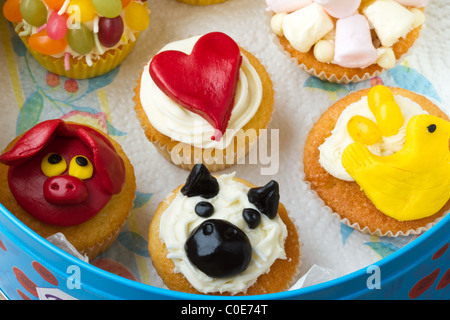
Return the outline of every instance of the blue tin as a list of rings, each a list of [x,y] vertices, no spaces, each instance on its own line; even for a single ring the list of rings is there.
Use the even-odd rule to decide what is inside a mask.
[[[11,299],[172,299],[215,299],[215,297],[182,293],[151,286],[130,280],[105,271],[82,261],[74,257],[45,240],[25,225],[0,204],[0,288],[6,298]],[[250,297],[253,299],[450,299],[450,215],[448,215],[431,229],[407,245],[371,266],[356,271],[340,278],[305,288],[284,292]]]

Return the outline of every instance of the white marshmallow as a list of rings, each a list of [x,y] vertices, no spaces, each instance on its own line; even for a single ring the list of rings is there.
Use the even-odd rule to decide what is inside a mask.
[[[288,15],[283,19],[283,33],[292,46],[297,50],[304,53],[309,51],[314,44],[334,28],[334,24],[332,20],[321,6],[315,3],[313,3]]]
[[[370,24],[374,29],[382,45],[386,47],[390,47],[402,37],[406,36],[409,31],[410,31],[415,20],[415,15],[407,9],[395,1],[378,0],[363,9],[363,13],[367,18]]]

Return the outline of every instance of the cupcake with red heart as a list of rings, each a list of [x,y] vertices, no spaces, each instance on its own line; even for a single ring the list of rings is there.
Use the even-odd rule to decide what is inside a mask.
[[[9,143],[5,150],[0,156],[0,203],[31,229],[44,238],[60,233],[83,255],[87,255],[91,259],[107,249],[117,237],[132,208],[136,188],[134,170],[128,158],[118,143],[103,133],[89,126],[54,119],[41,122]]]
[[[273,107],[273,89],[271,80],[264,67],[255,56],[238,46],[232,38],[222,32],[212,32],[207,34],[173,42],[166,45],[146,64],[135,88],[135,109],[147,137],[165,158],[184,169],[191,169],[195,163],[203,163],[213,172],[230,166],[246,155],[270,123]]]

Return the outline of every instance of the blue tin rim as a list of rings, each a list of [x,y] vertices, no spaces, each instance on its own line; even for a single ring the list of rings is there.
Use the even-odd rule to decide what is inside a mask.
[[[43,238],[18,219],[0,203],[0,212],[12,223],[18,227],[29,237],[39,245],[56,254],[62,257],[70,263],[75,264],[89,271],[99,277],[108,278],[116,283],[136,290],[142,292],[157,294],[160,298],[186,300],[222,300],[226,299],[239,300],[245,300],[249,299],[256,300],[262,299],[266,300],[297,299],[310,296],[314,299],[328,299],[331,297],[321,296],[320,292],[335,292],[344,289],[346,295],[340,295],[339,299],[348,299],[357,298],[370,289],[362,287],[358,292],[351,283],[360,278],[368,278],[367,267],[362,268],[353,272],[335,279],[303,288],[282,292],[250,296],[228,297],[209,295],[204,295],[173,291],[168,289],[153,286],[128,279],[106,271],[79,259],[59,248]],[[391,279],[402,272],[398,270],[398,264],[399,260],[404,261],[405,255],[414,256],[419,262],[417,251],[422,254],[428,247],[428,242],[434,243],[441,237],[437,234],[447,234],[450,230],[450,214],[447,214],[445,217],[429,230],[400,249],[374,263],[376,265],[382,269],[385,268],[389,271],[387,279]],[[114,299],[115,295],[106,293],[105,297],[110,296]],[[387,267],[395,265],[394,269]]]

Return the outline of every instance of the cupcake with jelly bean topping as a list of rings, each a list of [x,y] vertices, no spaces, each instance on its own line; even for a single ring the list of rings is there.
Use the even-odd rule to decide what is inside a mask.
[[[401,57],[408,52],[418,38],[425,19],[424,8],[429,0],[266,0],[268,10],[271,14],[270,25],[282,50],[286,51],[304,70],[323,80],[333,82],[344,83],[361,81],[378,75],[385,70],[393,68]]]
[[[51,72],[72,78],[80,79],[96,77],[106,73],[118,66],[127,56],[131,51],[135,44],[140,32],[145,30],[149,23],[149,12],[146,2],[133,0],[7,0],[3,8],[3,12],[6,18],[14,24],[16,31],[30,52],[42,66]]]
[[[194,5],[210,5],[224,2],[227,0],[179,0],[177,1],[181,2]]]

